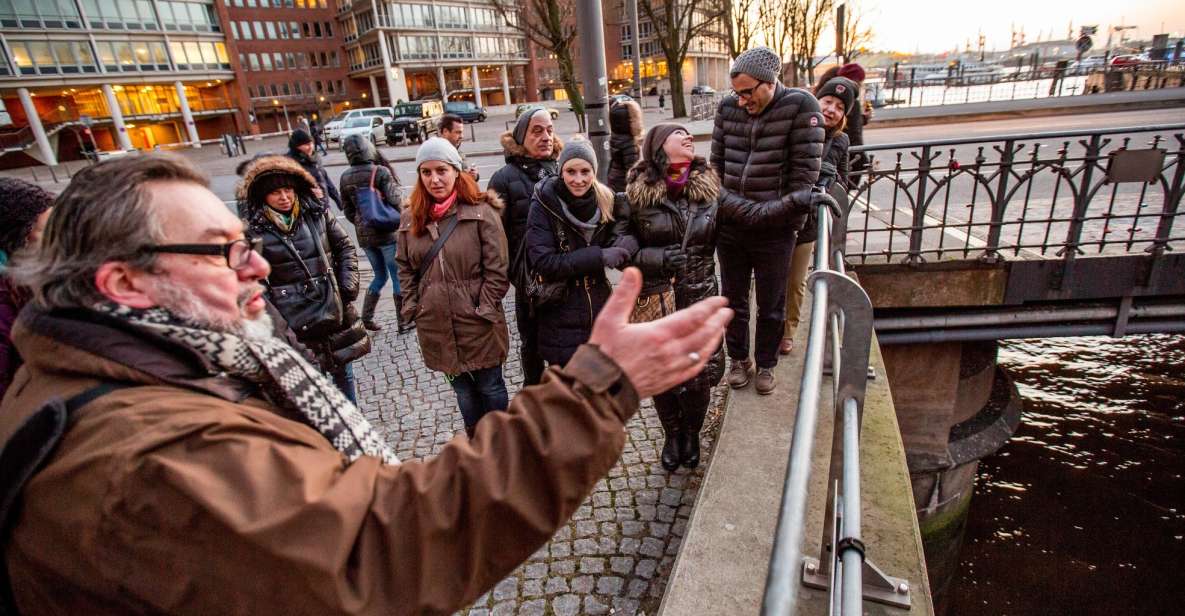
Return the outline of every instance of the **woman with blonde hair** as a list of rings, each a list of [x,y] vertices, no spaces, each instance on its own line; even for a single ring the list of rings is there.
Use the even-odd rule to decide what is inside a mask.
[[[471,438],[479,420],[488,412],[505,409],[509,400],[501,368],[507,356],[509,337],[501,300],[508,290],[506,238],[500,219],[501,202],[493,192],[483,193],[468,173],[462,173],[463,163],[458,151],[446,140],[436,137],[426,140],[416,155],[417,179],[412,194],[405,203],[397,241],[397,260],[404,301],[402,311],[405,322],[415,323],[425,366],[444,373],[456,394],[466,432]]]
[[[597,163],[595,153],[588,141],[574,140],[564,146],[559,159],[560,175],[546,178],[536,185],[529,210],[527,232],[524,240],[529,269],[537,284],[551,289],[546,298],[532,297],[539,333],[536,352],[550,365],[563,366],[590,336],[594,320],[608,298],[611,288],[604,269],[625,267],[635,249],[622,242],[629,216],[625,198],[597,180]]]

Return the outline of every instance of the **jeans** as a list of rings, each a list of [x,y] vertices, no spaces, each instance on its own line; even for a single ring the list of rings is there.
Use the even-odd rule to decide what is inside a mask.
[[[535,385],[540,383],[544,369],[544,361],[538,350],[538,322],[530,313],[530,306],[524,289],[515,288],[516,298],[515,302],[516,321],[520,338],[520,359],[523,376],[523,386]]]
[[[372,268],[374,277],[368,288],[368,292],[375,295],[380,294],[388,279],[392,281],[394,295],[402,295],[398,275],[398,267],[395,259],[396,249],[396,243],[391,243],[376,247],[363,247],[364,252]]]
[[[348,364],[331,375],[334,383],[352,403],[357,404],[355,385],[355,380],[352,368],[352,364]]]
[[[451,378],[450,383],[456,394],[460,410],[466,427],[473,427],[488,412],[496,410],[505,410],[508,405],[508,394],[503,377],[502,365],[463,373]]]
[[[755,279],[757,310],[756,335],[753,347],[753,357],[758,368],[772,368],[777,365],[778,349],[784,330],[787,279],[795,244],[794,234],[784,240],[737,244],[721,242],[718,246],[722,291],[734,313],[734,317],[727,327],[725,340],[729,357],[735,360],[748,360],[750,351],[749,336],[751,275]]]

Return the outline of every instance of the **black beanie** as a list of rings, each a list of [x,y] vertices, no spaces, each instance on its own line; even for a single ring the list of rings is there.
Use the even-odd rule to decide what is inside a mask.
[[[280,169],[265,171],[253,179],[248,191],[249,200],[252,204],[260,206],[266,205],[266,196],[272,192],[282,188],[292,188],[296,190],[302,183],[296,175],[289,171]]]
[[[667,162],[667,157],[662,147],[670,135],[679,130],[688,131],[685,127],[676,123],[662,123],[654,126],[647,132],[642,144],[641,154],[644,159],[660,168],[665,169]]]
[[[821,99],[825,96],[833,96],[841,100],[844,106],[844,116],[848,115],[852,109],[857,95],[859,86],[849,79],[842,77],[835,77],[826,82],[818,91],[817,98]]]
[[[298,146],[314,142],[311,135],[303,129],[297,129],[293,131],[288,144],[289,149],[295,150]]]
[[[27,243],[28,237],[39,215],[52,206],[54,195],[35,185],[19,179],[5,177],[0,179],[0,249],[10,257]]]

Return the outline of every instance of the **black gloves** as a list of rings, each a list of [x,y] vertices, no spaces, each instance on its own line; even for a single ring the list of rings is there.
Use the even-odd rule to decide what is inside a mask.
[[[663,267],[665,272],[672,274],[685,268],[687,263],[687,254],[685,250],[678,246],[667,246],[663,252]]]
[[[783,198],[791,199],[797,207],[814,211],[822,204],[826,204],[832,215],[836,219],[840,218],[843,214],[839,205],[832,196],[818,189],[813,188],[811,189],[795,191]]]
[[[822,184],[826,179],[828,186],[836,178],[838,171],[835,165],[828,161],[822,161],[819,179],[819,183]]]
[[[630,252],[624,248],[613,246],[615,247],[603,248],[601,252],[602,256],[602,262],[604,267],[612,269],[619,269],[627,263],[630,257]]]

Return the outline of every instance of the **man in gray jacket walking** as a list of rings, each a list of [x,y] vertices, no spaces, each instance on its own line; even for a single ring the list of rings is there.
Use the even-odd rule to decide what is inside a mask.
[[[736,314],[727,331],[726,340],[731,366],[727,379],[733,388],[744,388],[754,377],[754,359],[756,364],[755,388],[760,395],[770,394],[775,386],[772,370],[776,365],[786,302],[786,280],[796,237],[810,208],[828,199],[825,195],[810,191],[819,176],[825,125],[816,98],[805,90],[788,88],[780,83],[781,59],[772,49],[757,46],[738,55],[730,71],[733,93],[721,101],[715,119],[709,163],[720,177],[724,189],[758,201],[777,199],[793,194],[801,209],[781,223],[757,230],[734,228],[722,225],[718,245],[723,292]],[[757,321],[752,360],[750,356],[749,321],[750,277],[756,278]]]

